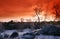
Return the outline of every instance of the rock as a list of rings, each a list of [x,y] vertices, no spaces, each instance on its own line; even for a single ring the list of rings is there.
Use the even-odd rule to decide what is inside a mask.
[[[35,37],[36,36],[32,33],[27,33],[23,35],[23,38],[26,39],[34,39]]]
[[[11,36],[9,37],[11,38],[15,38],[19,36],[17,32],[13,32]]]

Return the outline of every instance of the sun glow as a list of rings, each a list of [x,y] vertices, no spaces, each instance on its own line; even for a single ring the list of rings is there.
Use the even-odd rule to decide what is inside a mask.
[[[40,15],[39,13],[40,22],[44,21],[48,21],[46,22],[51,21],[55,21],[55,15],[54,15],[49,12],[48,14],[44,11],[43,12],[42,11]],[[22,17],[24,22],[38,22],[38,19],[36,15],[34,16],[29,16],[31,17],[25,16],[27,17]],[[49,14],[51,14],[51,15],[47,15]],[[20,19],[20,21],[21,21],[21,20]]]
[[[14,17],[2,19],[0,19],[0,21],[5,22],[11,21],[12,20],[16,22],[18,21],[21,22],[21,21],[26,22],[38,22],[38,19],[36,15],[32,16],[26,16],[18,17]],[[51,15],[47,15],[45,11],[43,11],[43,13],[42,11],[40,15],[39,13],[40,22],[45,21],[54,21],[55,20],[55,16],[51,14]],[[47,13],[49,14],[51,12]]]

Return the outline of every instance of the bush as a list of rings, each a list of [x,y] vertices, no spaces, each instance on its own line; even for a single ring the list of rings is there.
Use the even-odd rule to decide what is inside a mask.
[[[60,36],[60,29],[59,31],[60,28],[56,27],[53,25],[48,25],[48,26],[41,28],[43,29],[39,32],[42,34],[47,35],[55,35]]]

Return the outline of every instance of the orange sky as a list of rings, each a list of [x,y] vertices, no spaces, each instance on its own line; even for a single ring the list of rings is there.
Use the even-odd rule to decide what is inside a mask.
[[[58,3],[58,1],[59,1],[60,4],[60,1],[59,0],[5,0],[0,0],[0,18],[2,19],[3,18],[16,17],[29,16],[33,16],[34,14],[34,10],[35,6],[41,7],[43,11],[47,10],[49,11],[48,12],[52,11],[52,8],[54,3]],[[49,13],[48,15],[50,15]],[[47,8],[48,6],[48,9]],[[51,14],[52,14],[52,13],[51,12]]]

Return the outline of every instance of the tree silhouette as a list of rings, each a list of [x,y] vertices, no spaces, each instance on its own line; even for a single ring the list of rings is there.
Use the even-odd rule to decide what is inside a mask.
[[[42,10],[40,9],[42,8],[37,8],[37,6],[34,10],[38,19],[38,22],[40,22],[40,18],[39,15]]]
[[[57,9],[59,9],[59,5],[57,4],[56,3],[53,7],[55,11],[56,16],[55,19],[55,20],[59,18],[60,18],[59,10]]]

